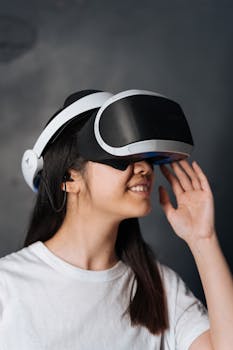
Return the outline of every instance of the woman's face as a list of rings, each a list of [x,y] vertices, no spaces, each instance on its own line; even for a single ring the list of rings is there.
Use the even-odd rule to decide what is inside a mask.
[[[86,204],[92,213],[96,212],[98,213],[110,215],[117,220],[121,220],[132,217],[139,217],[147,215],[151,210],[151,201],[150,197],[154,180],[154,171],[153,167],[149,162],[142,160],[129,165],[125,171],[118,170],[108,165],[90,161],[87,162],[85,170],[84,183],[79,194],[82,206]]]

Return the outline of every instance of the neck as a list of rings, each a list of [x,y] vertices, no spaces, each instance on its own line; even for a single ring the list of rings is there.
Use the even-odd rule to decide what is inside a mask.
[[[53,237],[45,242],[44,243],[53,253],[72,265],[85,269],[92,270],[103,270],[108,269],[115,265],[119,259],[116,255],[115,250],[115,244],[117,236],[119,224],[119,221],[110,220],[107,216],[103,217],[99,213],[95,215],[91,214],[92,215],[81,215],[76,213],[67,214],[63,223],[59,230],[55,233]]]

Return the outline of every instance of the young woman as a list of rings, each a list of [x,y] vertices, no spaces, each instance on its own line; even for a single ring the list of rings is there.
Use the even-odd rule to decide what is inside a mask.
[[[171,186],[177,201],[177,208],[172,207],[166,188],[159,187],[160,204],[175,233],[188,244],[197,265],[207,302],[208,312],[202,304],[193,294],[177,273],[156,259],[149,245],[143,240],[137,218],[150,214],[151,208],[151,194],[156,175],[150,158],[133,160],[122,170],[107,162],[97,162],[84,158],[79,154],[78,141],[84,122],[79,120],[72,122],[59,132],[43,153],[43,163],[36,202],[23,248],[0,259],[0,350],[40,350],[44,349],[69,350],[137,349],[160,350],[230,350],[233,343],[233,286],[231,274],[218,242],[214,221],[214,204],[213,197],[207,178],[197,162],[190,164],[186,159],[171,163],[170,168],[166,165],[160,165],[160,169]],[[79,95],[75,94],[65,102],[64,108],[70,105]]]

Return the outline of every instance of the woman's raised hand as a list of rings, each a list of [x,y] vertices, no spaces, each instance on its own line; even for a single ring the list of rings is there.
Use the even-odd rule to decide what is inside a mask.
[[[174,208],[171,203],[168,193],[163,186],[159,186],[159,199],[163,210],[169,222],[177,235],[189,244],[197,240],[211,237],[215,233],[214,210],[214,200],[212,192],[206,176],[198,164],[194,161],[191,166],[186,160],[170,163],[170,167],[174,170],[175,176],[166,165],[160,165],[160,168],[163,174],[169,182],[176,197],[177,208]]]

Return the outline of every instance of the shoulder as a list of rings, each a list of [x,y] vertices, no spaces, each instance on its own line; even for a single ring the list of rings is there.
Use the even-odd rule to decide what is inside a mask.
[[[204,332],[208,330],[210,326],[208,316],[208,310],[204,305],[195,295],[188,285],[175,270],[157,261],[157,265],[161,274],[161,277],[164,283],[167,299],[168,308],[170,324],[170,334],[175,341],[178,349],[188,349],[193,341]]]
[[[163,282],[165,289],[166,287],[167,292],[178,288],[179,283],[183,282],[182,278],[180,276],[177,272],[167,265],[157,260],[156,259],[156,264],[160,273],[161,278]]]
[[[0,258],[0,272],[5,271],[17,269],[19,268],[19,264],[20,264],[26,261],[30,254],[29,255],[29,251],[28,247],[25,247],[18,250],[8,254]]]
[[[196,312],[202,316],[207,316],[208,312],[207,309],[195,294],[193,290],[191,290],[187,282],[183,280],[183,278],[174,270],[170,267],[157,261],[157,265],[160,272],[161,278],[163,282],[164,287],[170,312],[176,317],[180,314],[187,311],[191,314]]]
[[[8,254],[0,258],[0,304],[5,299],[10,297],[11,293],[15,293],[15,290],[19,288],[26,281],[30,279],[35,274],[36,268],[38,264],[38,258],[33,252],[31,246],[21,248],[17,251]]]
[[[25,247],[22,248],[17,251],[15,251],[4,256],[0,258],[0,282],[1,286],[3,286],[4,282],[6,286],[7,282],[14,281],[15,279],[19,279],[26,274],[27,274],[27,271],[33,271],[33,266],[34,264],[34,267],[38,260],[35,254],[34,255],[31,249],[32,244],[31,246]]]

